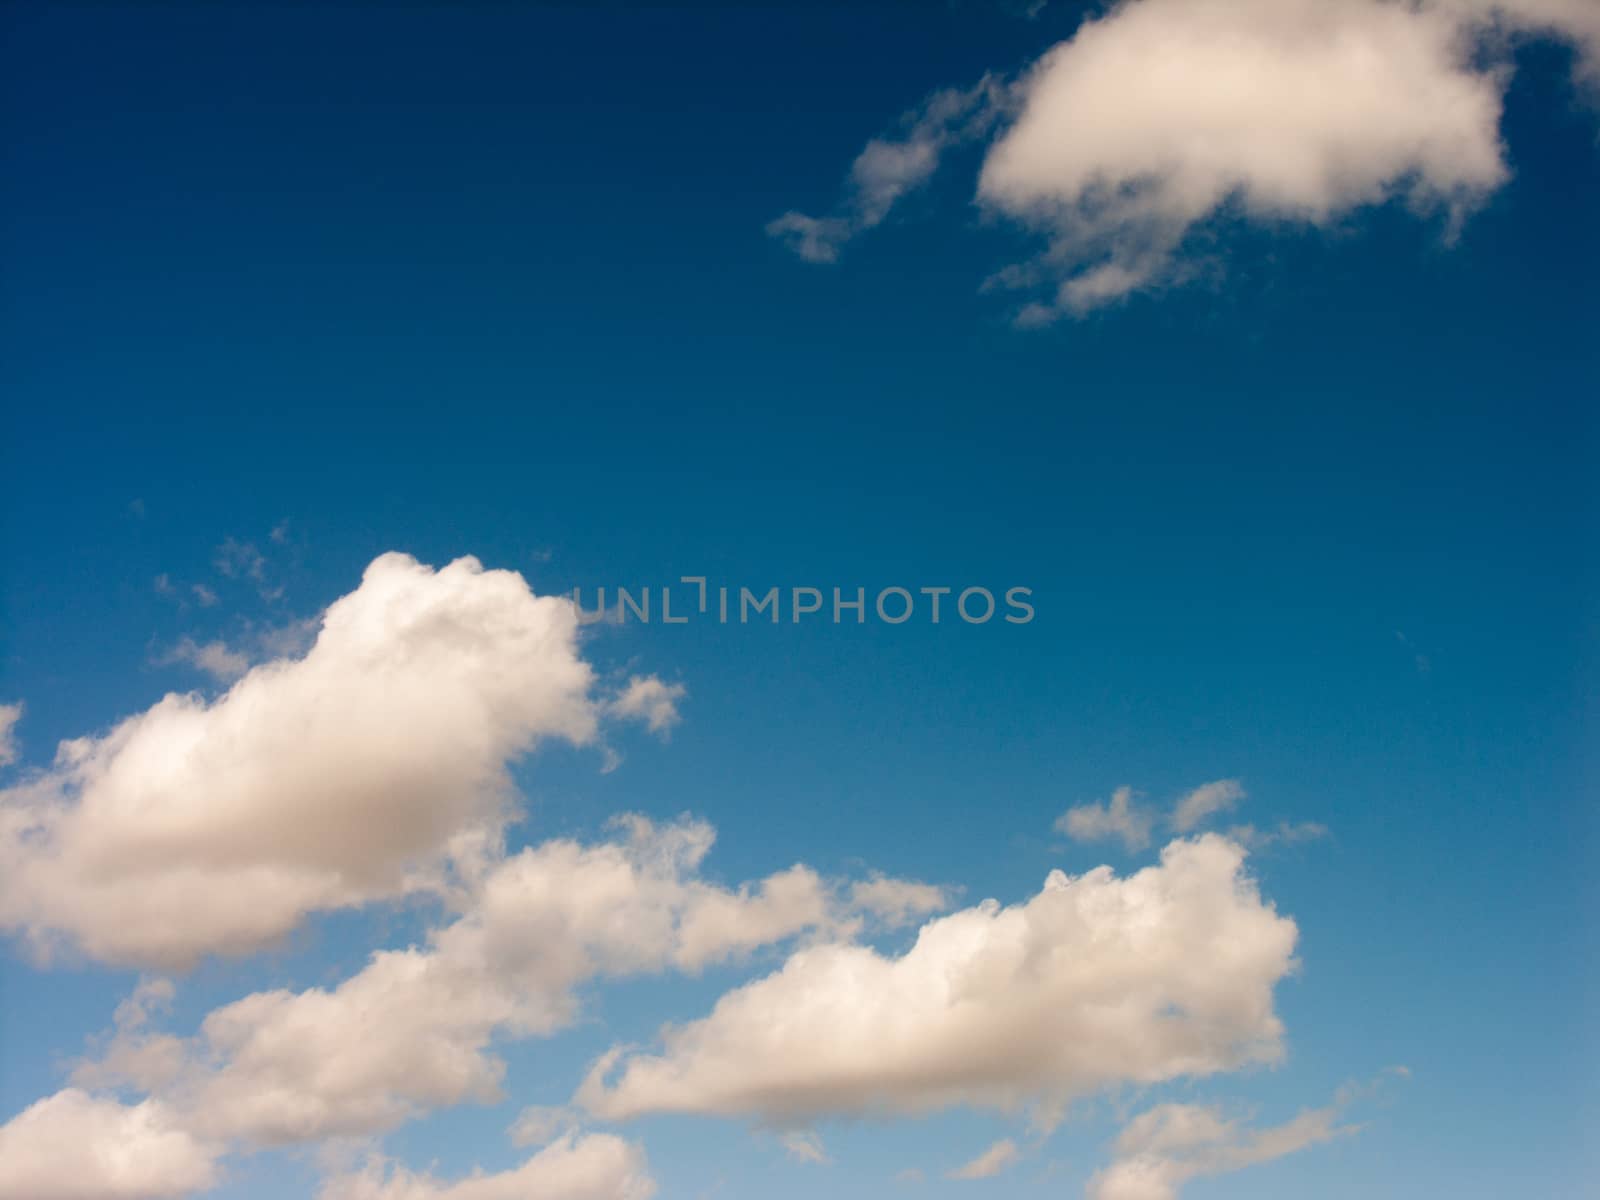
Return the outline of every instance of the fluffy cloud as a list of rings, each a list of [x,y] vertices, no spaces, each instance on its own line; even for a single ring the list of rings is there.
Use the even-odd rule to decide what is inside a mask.
[[[664,735],[681,720],[677,705],[687,694],[683,684],[667,684],[654,677],[632,676],[624,690],[608,704],[608,711],[617,716],[645,721],[650,732]]]
[[[1337,1125],[1336,1107],[1307,1111],[1283,1125],[1263,1130],[1248,1130],[1211,1107],[1170,1103],[1147,1111],[1131,1122],[1116,1141],[1116,1160],[1089,1180],[1088,1200],[1174,1200],[1185,1183],[1196,1178],[1228,1173],[1279,1158],[1351,1131]]]
[[[1192,272],[1183,252],[1192,234],[1222,216],[1324,227],[1359,209],[1400,197],[1419,210],[1441,211],[1456,221],[1508,178],[1499,129],[1506,77],[1503,54],[1485,52],[1508,31],[1566,38],[1581,47],[1585,74],[1600,81],[1600,6],[1579,0],[1124,0],[1043,55],[1007,89],[986,88],[1006,118],[983,161],[976,193],[983,207],[1042,233],[1048,248],[1036,259],[998,273],[990,283],[1044,293],[1021,310],[1023,323],[1041,323],[1112,302],[1136,291],[1179,282]],[[826,253],[798,244],[804,258],[831,259],[844,239],[883,219],[840,221],[809,233]],[[932,174],[932,161],[921,164],[889,201]]]
[[[613,1135],[566,1136],[540,1151],[517,1168],[498,1174],[477,1173],[451,1184],[376,1160],[360,1173],[331,1179],[319,1192],[319,1200],[530,1200],[648,1200],[656,1191],[642,1149]]]
[[[478,883],[469,910],[419,947],[378,952],[364,969],[333,989],[258,992],[210,1013],[194,1040],[144,1032],[141,1022],[123,1022],[102,1058],[80,1070],[79,1079],[156,1090],[206,1136],[272,1145],[380,1132],[431,1108],[499,1099],[504,1066],[492,1051],[495,1037],[547,1036],[577,1018],[577,989],[588,980],[678,969],[687,971],[807,932],[847,937],[862,921],[843,888],[798,865],[735,890],[696,877],[714,836],[709,826],[689,820],[662,827],[634,817],[621,822],[622,839],[589,847],[564,839],[529,848],[496,864]]]
[[[1326,224],[1348,211],[1402,194],[1419,206],[1459,211],[1472,206],[1507,177],[1498,136],[1501,84],[1496,76],[1471,66],[1460,23],[1439,9],[1368,0],[1137,0],[1085,25],[1072,40],[1050,51],[1020,83],[1018,118],[992,146],[979,178],[979,199],[999,211],[1047,231],[1051,243],[1045,263],[1062,277],[1053,297],[1028,310],[1032,319],[1094,307],[1139,288],[1172,280],[1183,241],[1197,225],[1231,205],[1251,219]]]
[[[1182,797],[1175,806],[1171,819],[1173,828],[1180,833],[1188,833],[1215,814],[1232,810],[1246,795],[1238,780],[1227,779],[1204,784]]]
[[[11,704],[0,704],[0,767],[9,766],[18,759],[18,746],[15,734],[15,727],[22,717],[24,707],[20,702]]]
[[[959,1180],[973,1180],[989,1178],[999,1174],[1013,1166],[1020,1154],[1017,1144],[1012,1139],[1002,1139],[993,1144],[969,1162],[949,1172],[948,1178]]]
[[[215,1150],[176,1125],[169,1110],[151,1099],[131,1107],[72,1087],[33,1104],[0,1128],[0,1195],[35,1200],[149,1200],[180,1196],[210,1188],[216,1181]]]
[[[598,1061],[576,1097],[578,1104],[605,1118],[625,1119],[653,1112],[691,1112],[754,1116],[779,1124],[795,1124],[821,1115],[928,1111],[961,1103],[1009,1110],[1031,1105],[1042,1119],[1053,1119],[1070,1099],[1119,1082],[1147,1083],[1220,1071],[1279,1057],[1282,1028],[1273,1008],[1273,987],[1291,970],[1297,927],[1265,903],[1243,870],[1244,850],[1215,835],[1166,846],[1159,864],[1122,879],[1103,867],[1076,878],[1054,871],[1037,897],[1008,908],[991,901],[929,922],[906,954],[891,958],[862,945],[824,944],[801,949],[777,972],[725,995],[706,1018],[665,1031],[663,1051],[655,1056],[615,1049]]]
[[[1145,849],[1149,844],[1154,818],[1134,805],[1132,789],[1124,786],[1116,789],[1108,803],[1075,806],[1058,818],[1054,827],[1056,831],[1081,841],[1093,841],[1116,838],[1131,852]]]
[[[546,737],[586,742],[597,727],[590,669],[577,653],[577,616],[568,600],[532,595],[521,576],[464,558],[436,571],[402,554],[387,554],[370,564],[358,589],[329,606],[308,652],[255,666],[216,701],[175,693],[104,734],[62,743],[51,769],[0,793],[0,927],[26,933],[41,949],[63,938],[98,958],[119,962],[181,966],[208,952],[243,953],[287,933],[308,912],[392,896],[425,883],[449,857],[495,836],[512,801],[507,764]]]

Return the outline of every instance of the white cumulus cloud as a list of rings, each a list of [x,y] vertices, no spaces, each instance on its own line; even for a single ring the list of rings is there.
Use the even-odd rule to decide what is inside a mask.
[[[0,1196],[31,1200],[158,1200],[210,1189],[217,1181],[216,1150],[179,1127],[166,1107],[152,1099],[131,1106],[75,1088],[69,1088],[37,1102],[0,1127]]]
[[[832,1114],[924,1112],[959,1104],[1008,1110],[1032,1106],[1037,1117],[1052,1121],[1070,1099],[1122,1082],[1144,1083],[1207,1074],[1280,1057],[1282,1028],[1273,1006],[1273,988],[1292,968],[1297,926],[1264,903],[1244,870],[1244,849],[1215,835],[1166,846],[1159,864],[1120,879],[1104,866],[1076,878],[1054,871],[1038,896],[1008,908],[991,901],[927,922],[910,951],[892,958],[860,944],[822,944],[801,948],[779,971],[724,995],[705,1018],[665,1030],[659,1054],[614,1048],[596,1063],[575,1101],[596,1116],[621,1120],[655,1112],[691,1112],[749,1116],[781,1124]]]
[[[1044,231],[1051,244],[1041,264],[1060,278],[1053,295],[1028,311],[1036,318],[1091,308],[1139,288],[1171,282],[1181,269],[1178,253],[1191,230],[1230,206],[1251,219],[1325,225],[1351,210],[1403,194],[1420,207],[1464,212],[1506,179],[1498,132],[1502,82],[1472,65],[1461,22],[1438,8],[1375,0],[1135,0],[1084,26],[1072,40],[1051,50],[1020,82],[1018,118],[991,147],[978,182],[982,202]]]
[[[513,801],[507,764],[546,737],[588,741],[597,727],[590,669],[577,652],[577,616],[568,600],[534,596],[520,576],[464,558],[436,571],[402,554],[387,554],[370,564],[358,589],[328,607],[313,645],[304,654],[259,664],[215,700],[175,693],[102,734],[62,743],[50,770],[0,793],[0,928],[23,932],[41,949],[63,940],[95,957],[123,963],[182,966],[209,952],[240,953],[260,948],[292,929],[306,913],[396,895],[416,886],[456,851],[495,835]]]
[[[500,1099],[504,1066],[493,1050],[496,1037],[548,1036],[579,1016],[578,988],[588,981],[675,970],[689,972],[801,934],[848,938],[864,921],[845,885],[829,883],[802,865],[735,889],[712,884],[697,874],[714,836],[709,825],[687,820],[663,826],[631,817],[620,822],[620,839],[589,846],[563,839],[530,847],[493,865],[478,883],[466,912],[416,947],[376,952],[363,969],[335,987],[257,992],[211,1012],[193,1039],[146,1031],[143,1018],[124,1022],[99,1057],[79,1068],[78,1080],[153,1090],[205,1136],[266,1146],[379,1133],[426,1111],[470,1101],[490,1103]],[[528,1123],[517,1136],[538,1141],[537,1123]]]
[[[1499,128],[1508,73],[1507,34],[1563,38],[1579,48],[1581,72],[1600,83],[1600,7],[1591,0],[1123,0],[1085,23],[1006,86],[986,82],[980,92],[996,120],[966,125],[994,133],[979,174],[976,199],[987,211],[1037,231],[1046,244],[1040,256],[995,274],[991,285],[1024,288],[1034,295],[1018,316],[1035,325],[1184,280],[1195,270],[1188,248],[1194,234],[1232,217],[1265,224],[1328,227],[1360,209],[1400,198],[1419,211],[1442,213],[1451,229],[1509,177]],[[882,220],[888,205],[929,176],[950,139],[909,138],[923,153],[876,208],[850,201],[843,216],[816,220],[790,214],[774,224],[806,258],[832,260],[843,242]]]

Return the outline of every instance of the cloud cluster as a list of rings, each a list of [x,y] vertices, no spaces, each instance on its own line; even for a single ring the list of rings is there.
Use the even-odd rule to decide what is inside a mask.
[[[418,947],[377,952],[362,970],[333,989],[258,992],[211,1012],[194,1039],[146,1032],[143,1003],[135,1003],[102,1056],[79,1069],[79,1082],[130,1086],[158,1095],[205,1137],[268,1145],[379,1133],[425,1111],[469,1101],[497,1101],[504,1067],[492,1049],[496,1037],[547,1036],[578,1017],[577,989],[587,981],[674,970],[688,972],[802,934],[848,939],[864,921],[848,889],[798,865],[734,890],[697,876],[715,835],[708,825],[688,820],[661,827],[632,817],[620,823],[620,839],[589,846],[562,839],[526,849],[495,864],[477,886],[469,909]],[[935,890],[923,895],[930,907],[941,899]]]
[[[258,991],[215,1009],[185,1035],[165,1030],[175,988],[165,977],[143,978],[64,1088],[0,1125],[0,1193],[49,1200],[164,1200],[213,1187],[229,1154],[376,1135],[440,1107],[502,1099],[506,1041],[550,1035],[576,1022],[596,981],[701,969],[782,946],[782,967],[724,995],[705,1018],[665,1032],[658,1053],[616,1047],[596,1064],[567,1108],[525,1110],[510,1132],[516,1145],[544,1147],[510,1170],[447,1181],[379,1159],[328,1178],[321,1200],[646,1200],[655,1189],[639,1146],[579,1129],[579,1116],[621,1120],[659,1111],[749,1116],[776,1128],[791,1159],[825,1163],[827,1150],[806,1125],[819,1116],[927,1112],[956,1104],[1026,1112],[1048,1127],[1072,1099],[1112,1086],[1208,1075],[1281,1055],[1274,988],[1292,968],[1297,927],[1260,898],[1239,840],[1209,835],[1170,843],[1158,864],[1121,878],[1104,866],[1075,878],[1054,871],[1036,896],[1007,908],[991,900],[948,915],[945,888],[873,874],[833,880],[800,863],[733,887],[704,873],[715,834],[706,822],[619,817],[599,842],[553,839],[509,853],[502,833],[516,806],[510,765],[545,738],[592,743],[603,720],[638,720],[660,735],[676,723],[684,688],[636,675],[615,695],[597,694],[569,601],[535,596],[520,576],[462,559],[437,571],[398,553],[374,560],[357,589],[327,609],[312,641],[251,667],[220,697],[171,696],[103,733],[63,743],[53,762],[0,791],[0,924],[45,949],[62,942],[108,962],[183,967],[204,954],[254,951],[316,911],[428,892],[441,913],[417,944],[379,951],[337,985]],[[1228,1134],[1180,1145],[1132,1135],[1100,1182],[1154,1177],[1170,1186],[1261,1151],[1259,1138]],[[1156,824],[1127,791],[1062,818],[1067,832],[1147,843]],[[1165,824],[1187,833],[1244,795],[1226,779],[1183,796]],[[1021,1152],[1006,1138],[951,1174],[977,1180],[1007,1169]],[[912,946],[895,955],[861,935],[926,920]],[[0,751],[7,753],[20,706],[0,707]]]
[[[726,994],[705,1018],[665,1031],[658,1055],[614,1049],[596,1063],[575,1101],[596,1116],[623,1120],[658,1111],[750,1116],[790,1126],[831,1114],[917,1113],[959,1104],[1010,1110],[1032,1106],[1038,1119],[1052,1120],[1071,1099],[1120,1082],[1150,1083],[1182,1076],[1198,1076],[1279,1057],[1282,1029],[1273,1007],[1273,987],[1291,970],[1297,926],[1264,903],[1243,870],[1244,850],[1215,835],[1169,844],[1158,864],[1121,879],[1104,867],[1075,878],[1054,871],[1038,896],[1009,908],[990,901],[928,922],[906,954],[892,958],[863,945],[822,944],[800,949],[777,972]]]
[[[1149,847],[1152,832],[1157,823],[1156,815],[1137,803],[1131,787],[1123,786],[1116,789],[1107,804],[1092,803],[1070,807],[1054,824],[1055,831],[1079,841],[1119,840],[1130,853]],[[1238,780],[1225,779],[1203,784],[1180,798],[1162,822],[1178,835],[1189,834],[1213,816],[1233,809],[1246,794]],[[1233,841],[1243,840],[1229,833]]]
[[[1131,1122],[1117,1139],[1115,1161],[1091,1178],[1087,1191],[1089,1200],[1175,1200],[1184,1184],[1196,1178],[1230,1173],[1276,1159],[1351,1132],[1351,1128],[1337,1125],[1338,1107],[1306,1111],[1284,1125],[1253,1131],[1222,1115],[1215,1107],[1168,1103],[1145,1112]]]
[[[257,665],[216,700],[175,693],[103,734],[62,743],[52,767],[0,793],[0,928],[24,932],[41,951],[62,939],[96,958],[135,965],[184,966],[202,954],[251,952],[286,934],[309,912],[390,897],[422,885],[460,850],[493,837],[510,811],[509,763],[545,738],[590,740],[598,722],[590,668],[578,654],[576,614],[567,600],[534,595],[520,576],[464,558],[436,571],[402,554],[387,554],[370,564],[358,589],[329,606],[308,652]]]
[[[988,211],[1039,232],[1047,246],[1037,258],[997,273],[990,284],[1035,293],[1018,315],[1023,324],[1040,324],[1186,279],[1195,269],[1187,250],[1197,232],[1230,215],[1257,222],[1326,227],[1359,209],[1400,198],[1418,210],[1444,213],[1452,226],[1509,177],[1499,131],[1508,67],[1499,47],[1510,33],[1563,38],[1579,47],[1583,73],[1600,83],[1600,9],[1588,0],[1123,0],[1047,52],[1007,87],[986,83],[1000,128],[987,150],[977,181],[977,201]],[[774,234],[808,233],[795,247],[814,262],[831,260],[845,239],[882,220],[886,206],[871,220],[815,221],[791,213],[773,225]],[[933,174],[931,155],[945,143],[920,143],[926,151],[888,203]]]

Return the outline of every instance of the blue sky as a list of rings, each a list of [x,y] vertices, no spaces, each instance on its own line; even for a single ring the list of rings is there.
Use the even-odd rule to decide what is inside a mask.
[[[1050,873],[1151,868],[1175,830],[1157,825],[1147,846],[1074,839],[1057,821],[1128,786],[1153,821],[1201,784],[1236,779],[1245,796],[1206,829],[1320,827],[1320,835],[1246,847],[1262,901],[1298,927],[1294,967],[1271,980],[1282,1060],[1088,1087],[1058,1123],[965,1096],[933,1112],[824,1110],[780,1130],[760,1107],[717,1115],[585,1112],[573,1099],[596,1057],[623,1043],[660,1054],[659,1028],[703,1018],[722,996],[838,939],[905,956],[923,920],[786,933],[697,967],[582,979],[578,1014],[545,1036],[491,1035],[505,1096],[430,1106],[347,1139],[259,1148],[250,1135],[215,1131],[222,1198],[315,1194],[376,1153],[446,1182],[527,1161],[506,1130],[527,1106],[574,1106],[579,1133],[642,1148],[659,1196],[1085,1195],[1138,1115],[1162,1105],[1215,1106],[1240,1126],[1190,1151],[1223,1157],[1310,1109],[1345,1131],[1252,1166],[1175,1181],[1185,1197],[1586,1195],[1594,1186],[1594,799],[1597,132],[1582,26],[1519,26],[1477,48],[1507,70],[1492,140],[1504,177],[1457,171],[1471,147],[1427,126],[1414,163],[1383,140],[1338,142],[1327,212],[1267,210],[1271,162],[1237,160],[1234,199],[1163,240],[1192,178],[1175,168],[1154,229],[1113,214],[1104,236],[976,192],[995,147],[1044,103],[1025,68],[1080,34],[1084,6],[707,7],[14,5],[5,10],[0,390],[6,395],[0,701],[23,705],[0,786],[13,813],[61,784],[57,743],[106,732],[176,691],[209,712],[230,686],[181,650],[219,642],[249,663],[305,659],[317,617],[391,550],[438,569],[467,554],[549,596],[704,577],[737,588],[1031,588],[1032,622],[929,622],[592,625],[530,667],[529,696],[572,654],[594,668],[587,745],[502,746],[519,801],[507,856],[565,837],[596,845],[617,813],[702,820],[717,836],[694,878],[729,889],[802,863],[830,882],[885,877],[945,888],[939,912],[1027,903]],[[462,911],[427,893],[312,905],[270,944],[175,965],[85,949],[83,920],[53,910],[7,826],[0,1122],[72,1086],[108,1104],[184,1106],[177,1091],[69,1077],[108,1046],[114,1011],[144,979],[172,981],[149,1026],[189,1045],[207,1013],[257,992],[337,987],[379,950],[418,945]],[[928,149],[925,98],[988,75],[1011,96],[973,129],[938,131],[940,168],[868,222],[841,184],[869,138]],[[765,227],[788,211],[856,221],[831,262],[804,262]],[[1105,255],[1141,280],[1125,294],[1079,309],[1053,290],[1083,276],[1074,255]],[[658,680],[677,722],[653,734],[624,691],[630,679]],[[1017,1159],[985,1179],[944,1177],[1007,1139]],[[183,1196],[193,1190],[94,1184],[54,1196]],[[1020,298],[983,281],[1019,262],[1043,279]],[[148,803],[207,806],[201,770]],[[86,878],[125,869],[139,851],[115,842]],[[829,1162],[805,1162],[783,1134],[814,1133]],[[1381,187],[1350,201],[1338,182],[1371,168]],[[113,916],[107,945],[144,932]],[[316,734],[342,746],[336,705]],[[1209,4],[1247,23],[1252,0]]]

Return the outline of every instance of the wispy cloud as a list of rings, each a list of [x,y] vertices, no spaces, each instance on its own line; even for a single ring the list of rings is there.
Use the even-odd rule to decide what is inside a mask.
[[[941,155],[952,146],[984,134],[996,117],[997,84],[986,78],[970,89],[939,91],[901,118],[899,130],[889,136],[871,139],[857,157],[850,170],[843,198],[834,213],[818,218],[792,210],[768,223],[766,233],[785,242],[800,258],[813,263],[835,262],[845,243],[880,224],[899,200],[928,181],[936,170]]]
[[[1333,1104],[1323,1108],[1305,1111],[1286,1123],[1268,1128],[1252,1128],[1226,1115],[1219,1107],[1190,1104],[1163,1104],[1131,1120],[1116,1141],[1114,1161],[1091,1177],[1087,1190],[1088,1200],[1175,1200],[1186,1183],[1199,1178],[1228,1174],[1278,1159],[1355,1132],[1357,1127],[1340,1124],[1340,1111],[1354,1096],[1343,1088]]]
[[[266,567],[265,557],[254,544],[240,541],[230,536],[218,547],[214,560],[214,565],[218,572],[228,579],[248,578],[260,582],[265,579]]]
[[[611,1134],[566,1135],[546,1146],[519,1166],[499,1173],[476,1171],[458,1180],[443,1180],[430,1173],[415,1172],[381,1157],[375,1157],[358,1173],[328,1179],[319,1193],[319,1200],[496,1200],[514,1197],[549,1197],[553,1200],[648,1200],[657,1193],[642,1147]]]
[[[20,702],[0,705],[0,766],[7,766],[16,762],[19,755],[19,745],[15,733],[15,729],[24,712],[24,705]]]
[[[1017,1145],[1012,1139],[1002,1139],[994,1143],[973,1159],[948,1173],[948,1178],[955,1180],[975,1180],[992,1178],[1013,1166],[1021,1154]]]
[[[820,1165],[825,1165],[831,1162],[820,1136],[810,1131],[791,1131],[781,1135],[780,1140],[788,1156],[796,1161]]]
[[[1254,852],[1280,845],[1296,845],[1328,837],[1329,830],[1325,825],[1315,822],[1295,822],[1283,821],[1268,829],[1261,829],[1249,824],[1234,826],[1227,831],[1227,836]]]
[[[1171,825],[1179,833],[1189,832],[1212,816],[1222,812],[1231,811],[1246,794],[1238,780],[1224,779],[1202,785],[1182,797],[1177,803],[1171,817]]]
[[[535,1105],[522,1109],[506,1133],[513,1145],[522,1148],[542,1146],[575,1131],[577,1123],[577,1115],[569,1109],[562,1106]]]
[[[168,651],[156,658],[157,665],[187,664],[203,672],[219,682],[229,683],[245,674],[252,664],[249,656],[230,647],[219,638],[202,643],[186,635]]]

